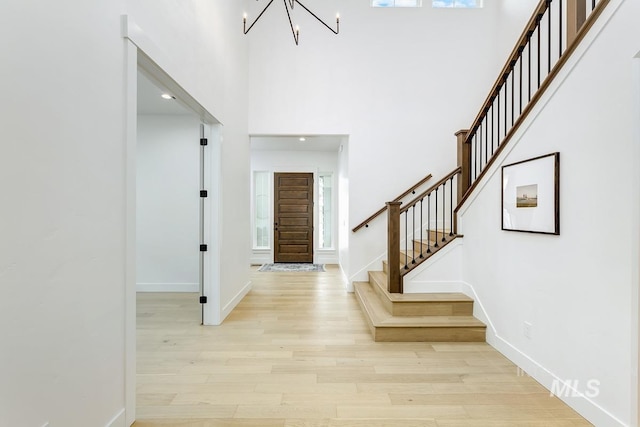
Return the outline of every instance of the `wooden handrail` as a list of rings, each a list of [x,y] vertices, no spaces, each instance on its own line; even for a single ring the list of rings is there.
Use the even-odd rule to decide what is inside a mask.
[[[406,196],[414,191],[421,186],[426,182],[432,178],[432,174],[429,174],[423,178],[407,190],[393,200],[392,202],[398,202]],[[383,213],[387,211],[387,207],[386,205],[369,217],[364,221],[352,229],[352,232],[356,232],[360,229],[367,226],[369,222],[373,220]]]
[[[454,212],[457,213],[489,170],[501,153],[520,127],[549,87],[556,76],[571,56],[611,0],[599,0],[596,6],[586,19],[582,26],[566,49],[547,75],[511,127],[496,150],[462,197],[458,200],[458,204]],[[468,138],[464,144],[470,144],[470,140],[482,119],[488,104],[487,103],[491,101],[497,86],[500,81],[500,78],[490,93],[471,129],[467,134]],[[538,6],[527,26],[523,35],[527,36],[531,22],[535,23],[542,3],[546,2],[546,0],[542,0]],[[514,51],[518,51],[522,39],[522,35]],[[507,64],[510,65],[511,57]]]
[[[449,180],[454,176],[461,172],[462,168],[458,167],[451,172],[435,184],[419,195],[414,198],[413,200],[408,203],[400,210],[400,214],[404,213],[414,205],[420,200],[427,196],[437,188],[441,186],[444,183]]]

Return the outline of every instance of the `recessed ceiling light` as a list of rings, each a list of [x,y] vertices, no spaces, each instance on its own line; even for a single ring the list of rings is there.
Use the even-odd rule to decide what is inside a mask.
[[[299,140],[301,142],[305,142],[306,140],[306,138],[302,137],[300,137]]]
[[[175,97],[170,94],[166,93],[164,93],[160,96],[164,99],[171,100],[171,99],[175,99]]]

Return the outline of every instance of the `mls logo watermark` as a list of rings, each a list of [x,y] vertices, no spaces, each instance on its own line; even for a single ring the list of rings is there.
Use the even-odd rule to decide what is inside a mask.
[[[586,382],[586,391],[583,393],[579,391],[581,383],[579,380],[571,380],[563,381],[558,379],[554,379],[550,391],[550,397],[582,397],[593,398],[598,396],[600,392],[600,381],[595,379],[591,379]]]
[[[564,381],[559,379],[554,379],[551,386],[550,393],[550,397],[577,397],[596,398],[600,393],[600,381],[596,379],[591,379],[585,382],[581,382],[580,380],[568,380]],[[516,374],[519,377],[529,377],[530,375],[520,367],[517,367]],[[585,391],[581,392],[579,391],[583,383],[585,386]]]

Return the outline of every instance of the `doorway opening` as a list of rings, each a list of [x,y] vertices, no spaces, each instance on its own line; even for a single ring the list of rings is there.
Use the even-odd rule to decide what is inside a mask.
[[[212,209],[220,201],[220,162],[221,124],[137,45],[129,38],[126,50],[126,200],[125,321],[125,373],[126,421],[129,426],[135,421],[136,408],[137,314],[137,290],[165,290],[164,296],[171,297],[166,291],[187,291],[192,293],[193,309],[188,321],[200,324],[212,324],[219,317],[220,307],[213,302],[219,300],[219,241],[220,217],[217,209]],[[146,84],[141,75],[162,92],[166,91],[166,99],[159,98],[163,93],[155,93],[165,108],[173,103],[173,113],[157,112],[160,117],[150,118],[139,113],[138,86]],[[158,239],[167,234],[176,240],[183,249],[175,253],[162,252]],[[137,194],[139,173],[147,173],[149,168],[153,173],[140,179],[140,184],[151,193]],[[143,257],[152,267],[138,264],[139,246],[142,252],[148,251]],[[169,193],[179,198],[163,205]],[[186,146],[169,137],[174,136],[180,141],[188,139]],[[146,218],[136,218],[146,210],[147,222],[141,223]],[[138,239],[146,236],[152,240],[144,243]],[[174,115],[181,107],[186,113]],[[148,138],[139,146],[138,139]],[[161,276],[154,268],[164,270]],[[171,164],[179,158],[183,160],[177,164]],[[148,205],[138,210],[140,203]],[[181,215],[185,221],[176,220]]]
[[[253,244],[250,263],[257,266],[273,263],[306,262],[318,264],[345,264],[348,245],[348,135],[307,134],[303,137],[299,135],[251,135],[251,221]],[[307,180],[305,184],[311,183],[311,189],[301,193],[299,187],[285,193],[285,203],[277,202],[279,180],[275,175],[306,174]],[[311,196],[311,203],[306,205],[290,197]],[[304,213],[309,222],[310,230],[302,225]],[[285,220],[284,229],[280,227],[283,223],[277,219],[279,215]]]

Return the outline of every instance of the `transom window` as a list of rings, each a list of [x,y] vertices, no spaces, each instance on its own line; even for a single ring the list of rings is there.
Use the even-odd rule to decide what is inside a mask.
[[[437,8],[482,8],[482,0],[432,0],[432,7]]]
[[[371,6],[374,7],[386,8],[387,7],[422,7],[422,0],[371,0]]]

